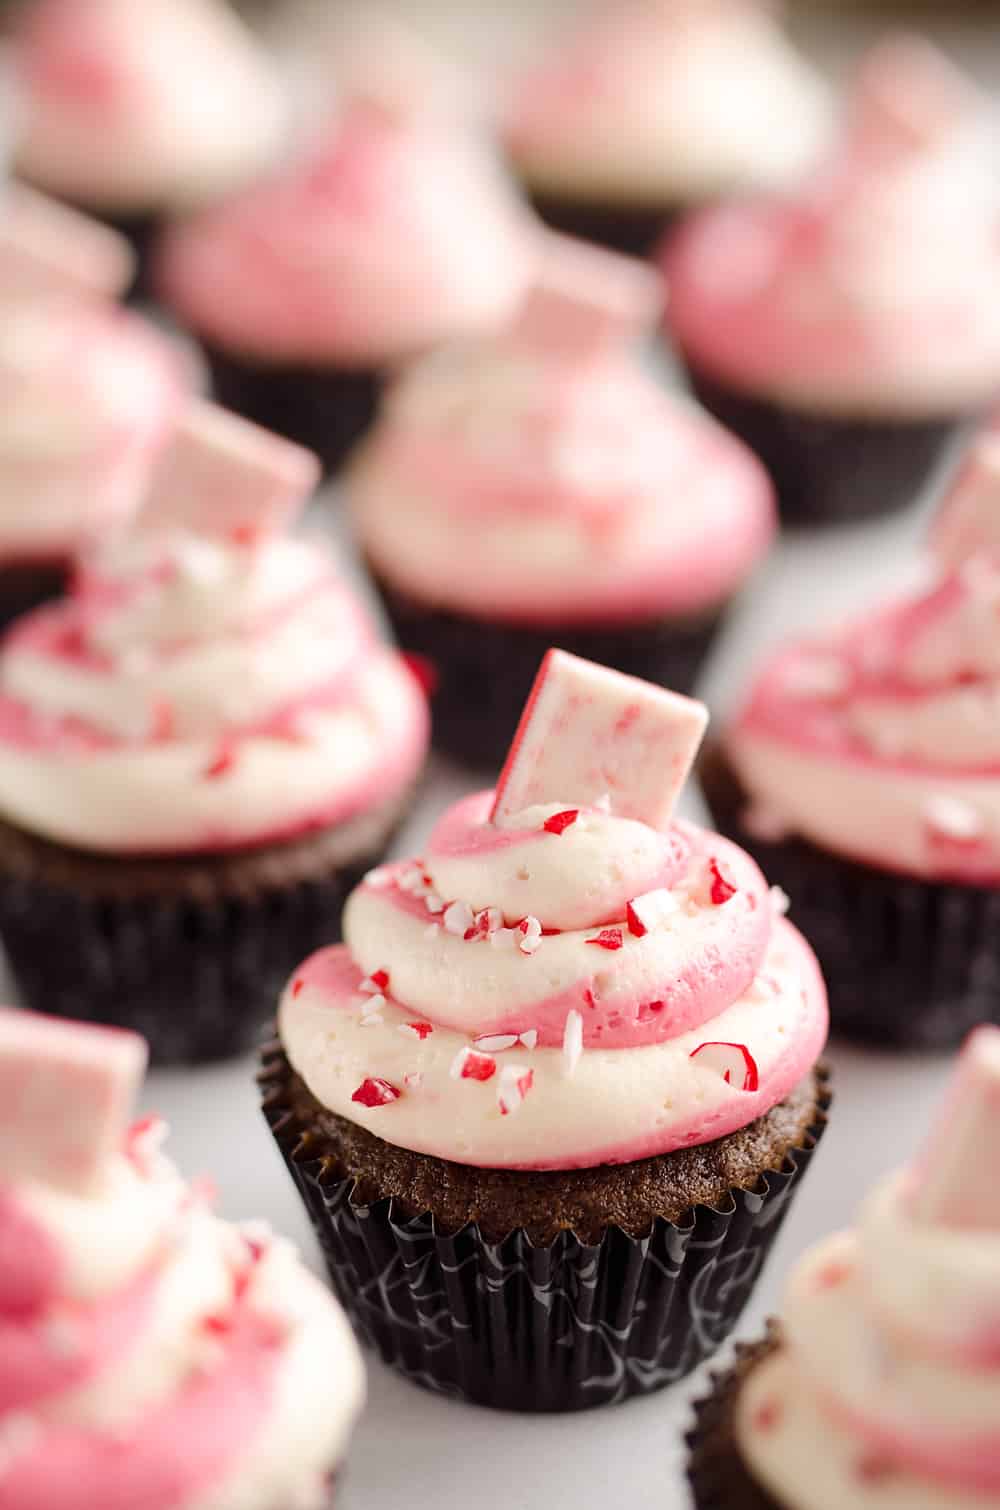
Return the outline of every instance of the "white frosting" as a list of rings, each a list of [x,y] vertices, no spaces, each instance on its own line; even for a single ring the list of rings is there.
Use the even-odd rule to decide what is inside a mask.
[[[745,2],[692,6],[640,0],[640,4],[610,7],[576,42],[561,40],[558,58],[530,73],[521,86],[509,117],[509,144],[521,172],[535,189],[576,198],[657,206],[676,200],[704,199],[740,187],[782,183],[794,178],[814,159],[828,131],[832,114],[827,92],[811,69],[794,51],[764,7]]]
[[[213,198],[246,182],[275,156],[284,131],[286,107],[276,74],[240,20],[216,0],[71,0],[42,0],[25,26],[21,47],[24,111],[17,165],[25,177],[54,192],[120,212],[178,209]],[[62,64],[67,75],[108,72],[109,83],[73,87],[52,71]]]

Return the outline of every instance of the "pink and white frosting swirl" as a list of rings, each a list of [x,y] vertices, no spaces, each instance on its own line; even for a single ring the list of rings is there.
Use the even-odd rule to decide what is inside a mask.
[[[87,1193],[70,1193],[33,1179],[0,1180],[0,1510],[218,1510],[322,1510],[364,1393],[362,1363],[346,1320],[334,1300],[302,1266],[292,1248],[260,1226],[233,1226],[214,1217],[206,1185],[186,1185],[158,1149],[162,1127],[149,1118],[136,1126]]]
[[[290,1061],[322,1104],[395,1144],[477,1167],[552,1169],[624,1162],[706,1142],[746,1125],[778,1103],[815,1063],[826,1037],[826,998],[816,963],[747,854],[717,836],[680,821],[663,833],[602,809],[531,808],[496,827],[488,821],[493,793],[485,792],[458,803],[439,822],[423,858],[374,871],[350,897],[344,914],[344,946],[319,951],[298,970],[281,998],[280,1033]]]
[[[180,354],[153,328],[126,311],[96,299],[57,296],[6,299],[0,289],[0,562],[65,560],[103,530],[120,522],[138,506],[181,399],[185,383]]]
[[[864,1205],[857,1230],[836,1235],[809,1253],[792,1274],[783,1311],[784,1346],[750,1372],[738,1403],[737,1432],[741,1453],[756,1477],[783,1504],[809,1510],[981,1510],[1000,1494],[1000,1238],[995,1230],[962,1230],[913,1220],[909,1174],[883,1180]]]
[[[372,562],[395,587],[450,608],[524,622],[607,621],[713,609],[742,583],[768,547],[774,530],[773,496],[767,473],[748,449],[687,400],[664,392],[624,344],[588,362],[501,339],[432,354],[402,376],[390,392],[381,421],[359,454],[347,481],[359,533]]]
[[[903,37],[882,44],[861,67],[853,113],[842,143],[821,172],[811,176],[793,198],[726,204],[696,216],[668,243],[662,264],[672,293],[668,317],[673,333],[693,361],[723,381],[809,408],[879,415],[938,415],[981,404],[1000,388],[1000,313],[994,293],[1000,270],[996,124],[985,101],[926,43]]]
[[[995,718],[1000,699],[1000,563],[981,557],[839,631],[817,636],[781,651],[764,669],[725,743],[750,798],[747,820],[765,833],[792,832],[824,848],[891,870],[935,877],[994,883],[1000,875],[1000,755]]]
[[[484,145],[451,122],[417,110],[401,112],[371,100],[346,100],[333,123],[285,171],[170,231],[161,250],[158,279],[164,296],[200,333],[228,348],[273,362],[330,361],[349,365],[400,360],[441,340],[502,322],[521,296],[533,254],[534,225]]]
[[[286,108],[278,77],[240,20],[219,0],[32,0],[14,36],[15,59],[24,97],[17,164],[23,176],[55,194],[119,213],[174,211],[211,199],[248,181],[275,158],[284,137]]]
[[[273,842],[348,819],[403,794],[418,773],[427,743],[427,709],[415,679],[396,653],[379,644],[365,614],[322,544],[299,538],[203,539],[178,533],[133,533],[112,542],[85,562],[68,599],[21,619],[0,646],[0,810],[7,819],[41,835],[86,849],[119,852],[203,852]]]
[[[827,91],[805,61],[796,54],[765,5],[749,0],[634,0],[602,6],[570,39],[560,35],[557,46],[516,81],[506,112],[506,143],[521,173],[534,189],[577,198],[665,207],[677,201],[703,200],[735,188],[773,184],[797,175],[815,157],[829,128],[830,106]]]

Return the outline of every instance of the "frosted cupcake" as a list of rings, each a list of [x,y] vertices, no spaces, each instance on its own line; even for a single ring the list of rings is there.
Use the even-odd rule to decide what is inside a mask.
[[[941,1047],[957,1044],[975,1022],[1000,1019],[998,917],[1000,898],[1000,796],[994,715],[1000,668],[1000,439],[987,433],[974,447],[942,512],[933,540],[937,562],[920,586],[841,629],[817,634],[783,649],[765,666],[739,716],[704,766],[705,790],[718,823],[750,848],[776,881],[795,892],[798,918],[823,963],[830,987],[834,1026],[849,1034],[884,1042]]]
[[[26,1003],[64,1015],[142,1028],[159,1059],[199,1059],[233,1053],[250,1045],[294,961],[329,938],[348,890],[385,849],[417,778],[428,737],[423,694],[397,655],[377,642],[370,624],[322,544],[290,535],[286,526],[317,478],[309,453],[200,402],[181,423],[136,527],[87,558],[66,599],[17,623],[0,649],[0,933]]]
[[[348,1325],[335,1301],[303,1266],[292,1247],[259,1223],[233,1225],[213,1216],[208,1182],[185,1183],[161,1150],[166,1128],[155,1116],[127,1125],[145,1061],[145,1046],[137,1036],[1,1009],[0,1076],[5,1114],[0,1125],[0,1246],[4,1255],[0,1283],[0,1503],[8,1510],[103,1510],[113,1505],[179,1510],[329,1510],[331,1487],[365,1394],[362,1363]]]
[[[544,218],[557,228],[639,254],[647,253],[674,213],[732,192],[774,186],[800,174],[819,152],[831,120],[826,88],[784,37],[770,7],[755,0],[630,0],[594,7],[574,32],[563,36],[514,84],[506,113],[505,136],[509,154]]]
[[[154,329],[110,302],[129,281],[133,264],[127,243],[112,231],[26,189],[9,186],[0,213],[0,622],[7,622],[65,588],[74,556],[88,543],[124,521],[141,500],[182,397],[184,372],[176,351]]]
[[[756,1348],[743,1349],[735,1371],[716,1381],[714,1393],[699,1407],[690,1472],[697,1510],[871,1510],[962,1509],[996,1504],[1000,1489],[1000,1439],[996,1408],[996,1373],[1000,1315],[1000,1207],[997,1200],[996,1164],[1000,1130],[1000,1032],[988,1027],[973,1034],[959,1062],[942,1116],[920,1160],[877,1185],[862,1207],[856,1230],[839,1233],[808,1253],[791,1275],[780,1325]]]
[[[551,235],[527,300],[502,334],[435,353],[405,373],[389,392],[381,419],[348,472],[347,487],[357,532],[401,643],[430,663],[437,743],[460,757],[488,767],[512,735],[542,655],[551,643],[643,678],[689,691],[726,607],[766,551],[775,529],[771,484],[754,456],[688,400],[666,392],[644,368],[635,343],[658,310],[655,280],[640,262]]]
[[[927,42],[902,35],[879,44],[861,64],[843,141],[823,172],[808,178],[794,198],[730,204],[696,217],[667,244],[663,264],[670,288],[669,325],[704,404],[754,448],[776,480],[782,516],[791,522],[813,523],[878,515],[910,502],[930,474],[957,422],[977,412],[1000,391],[1000,308],[995,297],[999,263],[996,123],[987,101]]]
[[[158,289],[177,314],[203,340],[220,402],[312,448],[332,470],[372,418],[381,379],[388,370],[443,340],[478,331],[506,319],[523,290],[534,252],[534,225],[485,147],[415,84],[377,74],[345,91],[336,115],[275,177],[172,230],[158,257]]]
[[[14,53],[23,101],[17,167],[26,180],[120,226],[146,252],[155,226],[166,217],[213,200],[252,180],[275,160],[285,134],[285,102],[274,71],[244,25],[221,0],[34,0],[24,8],[14,34]]]
[[[826,1035],[826,996],[814,958],[752,861],[732,844],[671,815],[707,716],[702,705],[555,651],[547,657],[496,790],[468,798],[443,815],[422,857],[375,870],[349,898],[344,918],[345,945],[321,950],[296,969],[281,999],[278,1042],[266,1052],[262,1080],[267,1118],[321,1236],[333,1281],[362,1337],[413,1381],[482,1404],[531,1412],[580,1409],[651,1391],[683,1376],[724,1339],[743,1307],[826,1118],[826,1074],[816,1066]]]

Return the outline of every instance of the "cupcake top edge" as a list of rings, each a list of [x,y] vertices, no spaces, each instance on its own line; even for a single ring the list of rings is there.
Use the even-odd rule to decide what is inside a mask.
[[[352,819],[382,802],[399,802],[419,771],[429,735],[426,703],[414,677],[397,654],[379,643],[371,623],[323,542],[289,529],[318,475],[313,455],[202,400],[194,400],[177,423],[136,521],[84,550],[67,597],[16,622],[0,646],[0,812],[31,832],[87,850],[128,854],[205,853],[278,842]]]
[[[547,655],[497,788],[465,799],[443,815],[421,857],[372,871],[347,902],[343,946],[322,950],[297,969],[282,998],[279,1021],[285,1052],[314,1095],[330,1110],[401,1146],[480,1168],[558,1169],[620,1163],[714,1140],[755,1120],[784,1098],[815,1064],[826,1037],[826,996],[814,957],[783,915],[788,900],[770,891],[755,864],[737,847],[671,815],[708,716],[700,704],[557,651]]]
[[[347,490],[362,542],[375,569],[397,590],[462,611],[520,622],[615,621],[712,611],[745,580],[770,543],[774,528],[774,497],[766,472],[749,450],[687,399],[667,392],[646,363],[638,342],[650,331],[661,301],[654,274],[641,263],[565,237],[545,234],[528,291],[510,320],[488,336],[448,346],[410,366],[388,390],[379,420],[348,469]]]
[[[856,1229],[826,1240],[800,1260],[789,1281],[783,1312],[783,1346],[748,1374],[737,1403],[736,1432],[740,1453],[758,1481],[785,1503],[816,1510],[839,1504],[966,1507],[985,1503],[1000,1490],[1000,1437],[996,1424],[998,1339],[1000,1335],[1000,1215],[992,1177],[1000,1128],[1000,1030],[984,1026],[973,1033],[960,1056],[941,1117],[921,1157],[907,1170],[879,1183],[862,1208]]]
[[[1000,557],[994,531],[1000,512],[1000,471],[996,432],[991,426],[974,442],[943,503],[932,536],[932,550],[914,586],[841,627],[805,637],[777,652],[764,666],[724,743],[747,794],[746,823],[764,836],[799,835],[820,847],[893,871],[993,886],[1000,875],[1000,758],[996,734]]]
[[[7,1502],[43,1510],[96,1510],[110,1503],[145,1503],[153,1510],[207,1509],[237,1502],[259,1508],[287,1500],[317,1510],[327,1504],[327,1487],[363,1401],[365,1379],[358,1349],[336,1302],[304,1269],[293,1248],[260,1224],[231,1225],[213,1216],[211,1188],[204,1180],[186,1184],[161,1150],[166,1128],[155,1116],[129,1122],[147,1058],[144,1041],[134,1034],[0,1008],[0,1075],[5,1109],[0,1124],[0,1339],[0,1425],[4,1446],[2,1493]]]
[[[813,410],[873,418],[948,416],[990,399],[1000,380],[1000,319],[993,293],[1000,264],[996,159],[999,119],[990,102],[931,43],[904,34],[886,39],[861,61],[840,141],[822,166],[785,198],[732,201],[695,217],[666,242],[662,261],[672,292],[668,321],[691,363],[738,389]]]

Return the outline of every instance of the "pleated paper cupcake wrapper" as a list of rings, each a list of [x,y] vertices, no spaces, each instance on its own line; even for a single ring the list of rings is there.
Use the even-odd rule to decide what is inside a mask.
[[[746,800],[718,746],[705,751],[698,766],[704,793],[716,825],[753,855],[770,881],[786,890],[791,902],[791,917],[816,951],[827,983],[833,1030],[840,1035],[878,1045],[938,1051],[958,1048],[972,1027],[981,1022],[1000,1022],[1000,889],[928,880],[885,871],[830,853],[802,840],[761,841],[746,829],[741,818]]]
[[[265,1048],[262,1081],[265,1116],[314,1225],[334,1287],[360,1338],[403,1376],[442,1395],[495,1408],[527,1412],[578,1411],[649,1393],[682,1379],[727,1338],[749,1297],[825,1125],[830,1098],[823,1078],[816,1120],[802,1146],[789,1153],[781,1170],[765,1172],[754,1191],[732,1189],[722,1210],[696,1206],[677,1222],[656,1219],[648,1236],[635,1238],[612,1226],[598,1244],[587,1244],[568,1231],[540,1248],[520,1228],[498,1243],[487,1241],[474,1223],[453,1234],[438,1231],[431,1213],[408,1217],[391,1199],[357,1204],[352,1179],[331,1177],[323,1162],[300,1150],[300,1132],[285,1096],[288,1065],[276,1041]]]
[[[893,513],[911,503],[934,474],[959,426],[953,417],[929,420],[856,419],[812,414],[740,392],[709,376],[689,361],[689,375],[697,397],[712,414],[750,446],[764,463],[776,486],[781,517],[784,524],[806,526],[859,521]]]
[[[249,419],[313,450],[319,457],[327,474],[335,474],[375,418],[384,377],[373,369],[255,363],[252,358],[229,353],[210,343],[202,343],[211,376],[213,393],[218,402]]]
[[[542,658],[551,645],[681,693],[689,693],[712,645],[723,616],[720,610],[699,617],[645,621],[634,625],[583,627],[572,625],[523,626],[482,619],[423,604],[396,590],[371,568],[400,646],[426,663],[432,696],[433,738],[438,748],[470,765],[495,772],[513,736]]]
[[[780,1345],[780,1331],[776,1323],[771,1322],[764,1337],[756,1343],[738,1345],[731,1368],[712,1376],[710,1393],[695,1404],[695,1422],[685,1438],[689,1450],[688,1475],[695,1510],[781,1510],[776,1501],[750,1476],[739,1452],[734,1429],[734,1415],[739,1391],[747,1375]],[[822,1473],[822,1465],[817,1463],[817,1474]]]
[[[538,191],[529,195],[531,205],[542,220],[553,229],[574,237],[599,244],[626,255],[642,258],[651,256],[662,238],[680,218],[681,212],[667,207],[652,208],[565,199]]]

